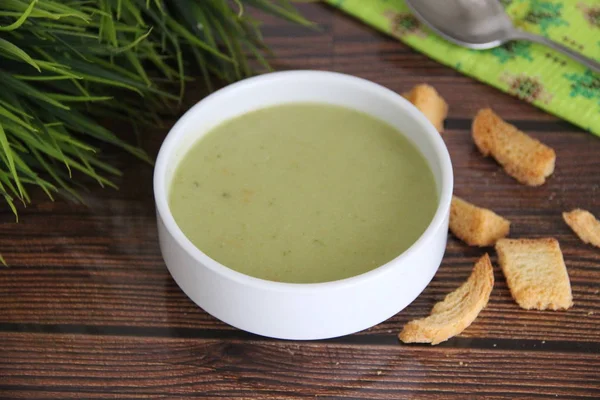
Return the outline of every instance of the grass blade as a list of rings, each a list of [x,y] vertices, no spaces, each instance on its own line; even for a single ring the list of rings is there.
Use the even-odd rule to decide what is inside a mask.
[[[8,139],[4,130],[0,123],[0,147],[3,151],[9,167],[9,169],[14,181],[17,186],[20,198],[24,198],[24,190],[16,170],[14,161],[13,156],[13,152],[8,142]]]
[[[29,6],[14,23],[7,26],[3,27],[0,26],[0,31],[12,31],[18,29],[27,19],[33,10],[38,0],[33,0]]]
[[[4,39],[0,38],[0,53],[2,52],[6,55],[11,55],[17,59],[19,59],[35,68],[39,73],[41,70],[37,63],[24,51],[19,47]]]

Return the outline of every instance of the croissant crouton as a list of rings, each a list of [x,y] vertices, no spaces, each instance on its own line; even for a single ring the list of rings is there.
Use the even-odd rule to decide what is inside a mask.
[[[485,156],[492,155],[508,174],[521,183],[531,186],[538,186],[543,184],[546,178],[554,172],[556,155],[554,150],[519,130],[514,126],[505,122],[490,109],[484,109],[479,111],[473,122],[472,129],[472,135],[476,145],[481,153]]]
[[[438,132],[442,132],[444,121],[448,113],[448,105],[445,101],[432,86],[425,84],[419,84],[412,88],[410,92],[402,94],[406,98],[422,112],[425,116],[436,128]]]
[[[576,209],[569,212],[563,212],[563,219],[584,243],[591,244],[597,247],[600,247],[600,222],[588,211],[580,209]]]
[[[452,233],[470,246],[493,246],[498,239],[505,237],[509,234],[510,226],[510,222],[504,218],[487,209],[478,207],[456,196],[453,196],[451,206],[449,226]]]
[[[408,322],[398,336],[403,343],[426,343],[437,344],[459,334],[473,322],[487,303],[494,284],[493,268],[487,253],[477,261],[469,278],[457,289],[446,296],[443,301],[436,303],[428,317]]]
[[[507,281],[512,296],[519,305],[525,309],[551,310],[568,309],[573,305],[572,293],[569,278],[558,241],[553,238],[544,238],[540,239],[500,239],[495,245],[499,259],[499,263]]]

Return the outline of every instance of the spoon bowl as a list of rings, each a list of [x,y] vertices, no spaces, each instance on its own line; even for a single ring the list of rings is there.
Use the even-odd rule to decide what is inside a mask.
[[[513,40],[526,40],[543,44],[572,58],[596,72],[600,72],[600,63],[588,58],[569,48],[553,41],[545,37],[520,30],[515,27],[498,0],[406,0],[407,5],[419,20],[443,38],[462,47],[481,50],[495,48]]]
[[[407,1],[405,1],[417,18],[434,31],[446,39],[462,46],[477,49],[487,49],[499,46],[510,40],[514,28],[511,21],[504,11],[500,3],[493,1],[455,0],[435,1],[419,0]],[[472,3],[466,8],[466,3]]]

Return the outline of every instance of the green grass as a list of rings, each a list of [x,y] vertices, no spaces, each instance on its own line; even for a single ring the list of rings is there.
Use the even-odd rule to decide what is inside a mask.
[[[17,216],[15,202],[30,203],[29,189],[36,185],[51,198],[58,194],[81,200],[76,188],[81,185],[72,178],[75,170],[105,186],[114,187],[110,177],[121,173],[103,161],[98,149],[90,143],[105,142],[119,147],[148,162],[152,161],[146,153],[99,124],[103,117],[119,118],[137,125],[158,124],[165,110],[176,110],[181,102],[187,83],[197,78],[210,90],[214,81],[230,82],[252,75],[251,58],[269,69],[258,22],[247,13],[253,7],[296,23],[308,25],[287,0],[51,0],[2,0],[0,7],[0,94],[0,195]]]

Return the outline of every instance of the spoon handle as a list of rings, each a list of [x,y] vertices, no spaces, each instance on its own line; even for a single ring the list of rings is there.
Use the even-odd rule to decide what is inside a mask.
[[[600,63],[585,56],[567,47],[542,36],[519,30],[515,30],[513,39],[517,39],[526,40],[542,44],[547,46],[566,55],[589,68],[595,72],[600,73]]]

